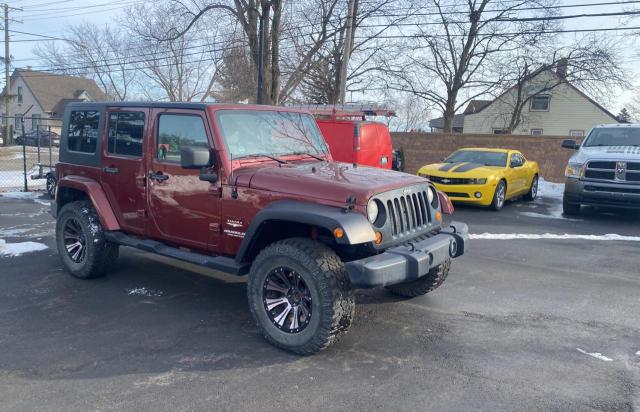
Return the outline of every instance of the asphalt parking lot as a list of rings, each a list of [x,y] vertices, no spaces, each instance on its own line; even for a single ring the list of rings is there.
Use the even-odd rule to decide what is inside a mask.
[[[500,212],[458,207],[454,218],[468,223],[475,238],[467,254],[454,262],[448,281],[434,293],[411,300],[398,299],[384,290],[358,291],[356,322],[342,341],[316,356],[301,358],[271,347],[259,336],[247,309],[245,280],[124,248],[116,271],[103,279],[80,281],[64,273],[55,250],[52,221],[44,198],[20,199],[0,197],[0,236],[6,243],[35,242],[48,247],[16,256],[0,255],[0,409],[5,410],[335,410],[576,410],[632,411],[640,409],[640,214],[587,210],[580,218],[568,219],[561,216],[559,198],[548,195],[531,204],[510,203]]]

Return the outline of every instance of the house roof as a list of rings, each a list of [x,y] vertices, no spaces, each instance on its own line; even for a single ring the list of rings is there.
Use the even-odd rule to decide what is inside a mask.
[[[452,127],[455,129],[462,129],[464,126],[464,114],[456,114],[453,119],[453,123]],[[429,127],[437,129],[444,129],[444,117],[439,117],[441,118],[436,118],[429,121]]]
[[[575,91],[607,115],[617,122],[619,122],[616,116],[583,92],[574,85],[565,79],[562,79],[553,69],[542,67],[535,72],[530,79],[545,71],[548,71],[563,81],[561,82]],[[482,111],[488,107],[494,102],[516,87],[515,85],[506,90],[495,99],[490,101],[484,100],[472,100],[465,110],[464,114],[476,114]],[[473,102],[488,102],[485,104],[479,104],[478,107],[474,107],[472,112],[468,112]]]
[[[103,101],[107,100],[107,96],[97,85],[94,80],[82,77],[54,74],[47,72],[40,72],[27,69],[16,69],[11,77],[21,76],[29,89],[45,112],[55,112],[54,108],[65,99],[72,99],[76,98],[85,92],[90,96],[93,101]]]
[[[471,100],[464,111],[464,114],[472,114],[478,112],[482,110],[493,102],[492,100]]]

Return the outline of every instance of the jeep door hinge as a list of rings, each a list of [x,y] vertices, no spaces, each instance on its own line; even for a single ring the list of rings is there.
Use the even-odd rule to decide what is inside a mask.
[[[220,229],[221,225],[218,223],[210,223],[209,226],[209,230],[212,232],[216,233],[220,233]]]

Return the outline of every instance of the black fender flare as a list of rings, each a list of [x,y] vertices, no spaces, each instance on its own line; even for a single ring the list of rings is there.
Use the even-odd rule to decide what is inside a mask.
[[[284,200],[272,202],[255,215],[249,226],[236,256],[236,261],[241,262],[250,249],[261,226],[267,222],[282,221],[312,225],[324,228],[332,232],[336,228],[341,227],[344,232],[344,237],[335,240],[339,244],[355,245],[375,241],[375,233],[372,226],[364,215],[351,211],[345,212],[342,208],[294,200]]]

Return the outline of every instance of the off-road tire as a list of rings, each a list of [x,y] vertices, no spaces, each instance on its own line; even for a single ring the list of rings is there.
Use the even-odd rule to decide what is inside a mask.
[[[105,240],[103,230],[98,217],[90,201],[74,201],[63,206],[59,213],[56,224],[56,241],[59,254],[66,270],[72,275],[78,278],[85,279],[96,278],[104,275],[113,267],[117,259],[119,251],[118,245]],[[77,223],[85,239],[86,250],[84,259],[79,262],[74,262],[64,246],[64,230],[66,223],[73,218]]]
[[[273,243],[262,250],[253,263],[250,271],[247,290],[250,310],[260,331],[268,342],[280,348],[302,355],[309,355],[322,350],[335,342],[348,331],[354,316],[355,308],[354,294],[343,263],[333,250],[321,243],[306,238],[291,238]],[[305,281],[311,296],[311,315],[304,329],[296,333],[286,332],[278,328],[272,321],[263,301],[263,286],[268,275],[278,268],[283,266],[290,267]]]
[[[578,203],[573,203],[568,200],[566,196],[563,196],[563,214],[570,216],[577,215],[579,215],[581,210],[581,205]]]
[[[489,206],[491,210],[498,211],[502,209],[506,201],[506,198],[507,184],[505,180],[501,180],[496,187],[491,205]],[[499,197],[499,191],[501,186],[503,186],[504,192],[504,199],[501,200],[497,197]]]
[[[56,187],[57,185],[57,181],[54,175],[50,174],[49,174],[47,175],[46,176],[46,190],[48,194],[51,198],[55,198]]]
[[[527,194],[525,194],[524,199],[526,201],[533,201],[536,199],[538,192],[539,177],[537,174],[533,177],[532,182],[530,188]]]
[[[404,297],[412,298],[426,294],[436,289],[443,284],[448,275],[451,264],[451,259],[449,259],[442,264],[430,270],[426,275],[415,280],[388,286],[386,288],[394,294]]]

